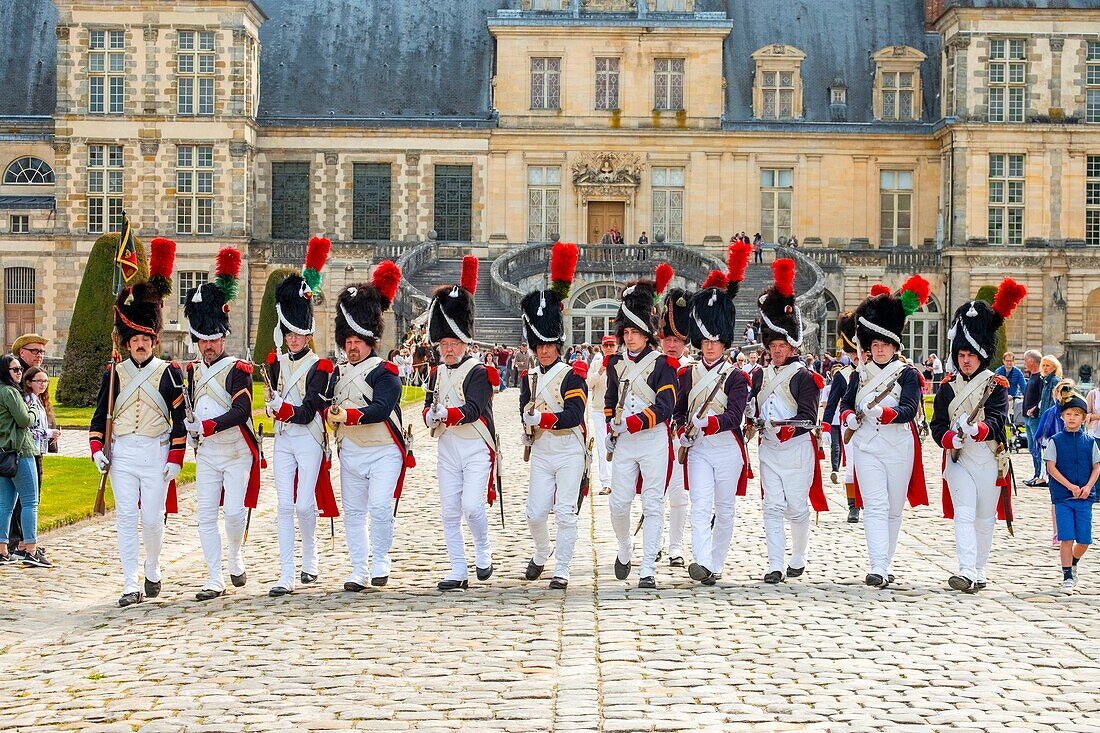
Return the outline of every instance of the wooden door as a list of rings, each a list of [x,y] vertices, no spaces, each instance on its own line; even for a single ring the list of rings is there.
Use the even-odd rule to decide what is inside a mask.
[[[624,236],[625,202],[590,201],[588,205],[588,244],[599,244],[604,236],[612,226]]]

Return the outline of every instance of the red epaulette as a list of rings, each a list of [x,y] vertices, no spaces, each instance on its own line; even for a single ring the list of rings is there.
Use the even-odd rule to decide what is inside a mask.
[[[174,360],[170,362],[170,366],[180,370],[182,371],[182,367],[180,365],[178,361]]]
[[[238,360],[236,364],[236,368],[247,374],[251,374],[254,372],[254,368],[253,364],[249,361],[242,360]]]
[[[438,368],[438,365],[430,366],[429,377],[433,376],[436,372]]]
[[[953,379],[954,375],[953,373],[949,373],[942,379],[940,384],[943,385],[948,383]]]
[[[815,383],[819,389],[823,389],[825,385],[824,379],[818,372],[811,370],[811,373]]]
[[[685,366],[681,366],[677,371],[677,375],[680,376],[684,375],[688,370],[689,372],[689,367]]]
[[[323,358],[318,360],[316,366],[317,370],[323,372],[331,374],[334,369],[334,365],[330,360]]]
[[[675,357],[667,356],[666,358],[669,366],[678,371],[680,367],[679,361]]]
[[[384,361],[383,366],[394,375],[399,375],[399,370],[396,364],[391,361]]]
[[[270,365],[274,364],[277,358],[275,350],[271,350],[268,355],[266,361],[267,364]]]
[[[496,367],[491,365],[486,365],[485,367],[490,384],[494,387],[499,387],[500,383],[500,374]]]

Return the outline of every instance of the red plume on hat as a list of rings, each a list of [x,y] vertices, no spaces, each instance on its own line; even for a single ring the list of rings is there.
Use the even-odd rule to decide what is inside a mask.
[[[725,290],[729,283],[727,275],[719,270],[711,270],[708,275],[702,286],[702,289],[716,288]]]
[[[732,298],[736,297],[741,283],[744,279],[749,260],[754,247],[748,242],[738,241],[733,243],[728,247],[727,258],[727,294]]]
[[[460,286],[471,294],[476,293],[478,283],[479,265],[479,259],[475,256],[471,255],[467,255],[463,257],[461,268]]]
[[[1027,293],[1026,287],[1007,277],[1000,284],[992,305],[993,310],[1003,319],[1009,318]]]
[[[674,276],[674,271],[670,264],[662,263],[656,268],[655,277],[655,288],[658,295],[662,294]]]
[[[772,266],[776,290],[779,294],[789,298],[794,296],[795,263],[793,259],[781,258],[774,261]]]
[[[172,291],[172,276],[176,247],[176,243],[168,238],[158,237],[150,241],[149,282],[162,299]]]
[[[389,308],[396,296],[402,276],[400,268],[391,260],[384,260],[378,264],[372,275],[372,284],[378,290],[384,301],[384,308]]]
[[[551,286],[550,290],[554,292],[563,303],[568,298],[575,275],[575,271],[579,256],[579,250],[576,244],[572,243],[558,242],[553,247],[551,252],[550,273]]]

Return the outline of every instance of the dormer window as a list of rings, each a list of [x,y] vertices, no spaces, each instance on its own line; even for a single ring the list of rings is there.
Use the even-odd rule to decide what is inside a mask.
[[[909,121],[920,119],[922,110],[921,105],[920,66],[926,56],[918,50],[905,46],[893,46],[879,51],[872,57],[876,64],[874,104],[874,115],[876,119],[887,121]]]
[[[752,56],[756,64],[756,70],[753,96],[754,116],[760,119],[771,119],[780,120],[801,118],[803,113],[802,92],[803,88],[800,72],[801,63],[805,58],[805,54],[797,48],[780,44],[775,44],[758,50]]]

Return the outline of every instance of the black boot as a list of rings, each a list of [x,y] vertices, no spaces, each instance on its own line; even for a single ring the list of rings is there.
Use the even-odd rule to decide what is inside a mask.
[[[160,581],[154,583],[146,578],[144,581],[144,586],[145,596],[149,598],[155,598],[160,594],[162,585]]]
[[[344,591],[357,593],[365,590],[366,586],[356,582],[352,581],[346,581],[343,586]]]
[[[860,511],[856,504],[854,499],[848,499],[848,505],[849,511],[847,521],[849,523],[858,523]]]
[[[786,572],[786,576],[789,578],[795,578],[799,577],[803,575],[805,571],[805,566],[798,568],[793,568],[788,566]]]
[[[764,582],[768,584],[777,584],[783,581],[784,579],[783,573],[780,571],[771,571],[764,576]]]
[[[196,593],[196,600],[203,601],[212,600],[225,594],[225,590],[203,589]]]
[[[562,590],[566,589],[568,584],[568,580],[564,578],[558,577],[553,577],[549,584],[549,589]]]
[[[233,587],[244,587],[247,582],[247,577],[246,572],[243,572],[239,575],[230,575],[231,580]]]
[[[544,565],[538,565],[532,560],[530,560],[525,572],[525,579],[529,581],[535,581],[540,577],[544,569]]]
[[[315,582],[318,578],[318,574],[308,573],[303,571],[300,576],[300,580],[302,584],[310,584]]]
[[[445,592],[469,589],[468,588],[468,580],[444,580],[437,583],[437,590]]]
[[[372,577],[370,582],[371,586],[378,587],[382,587],[387,585],[388,581],[388,575],[386,576],[380,576]]]
[[[614,571],[616,579],[620,580],[624,580],[629,576],[631,568],[631,564],[629,561],[625,563],[620,562],[616,555]]]
[[[494,571],[494,565],[490,564],[487,568],[476,567],[476,576],[479,581],[484,581],[489,579],[492,575]]]
[[[647,576],[639,579],[638,588],[647,589],[655,589],[656,587],[655,578],[652,576]]]
[[[118,605],[123,608],[132,605],[141,603],[143,599],[142,593],[138,592],[129,593],[123,594],[118,601]]]

